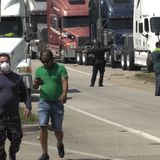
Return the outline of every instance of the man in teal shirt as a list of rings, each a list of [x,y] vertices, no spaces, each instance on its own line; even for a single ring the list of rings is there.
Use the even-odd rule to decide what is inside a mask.
[[[155,91],[155,96],[160,96],[160,42],[156,42],[155,46],[156,44],[156,49],[152,52],[151,57],[152,57],[153,69],[155,73],[156,78]]]
[[[40,139],[42,150],[42,154],[39,160],[49,160],[48,149],[48,144],[47,142],[48,138],[48,134],[47,127],[49,122],[49,118],[51,118],[52,125],[57,139],[57,147],[60,158],[63,158],[65,153],[64,150],[63,139],[63,135],[62,124],[64,112],[64,105],[62,104],[66,103],[67,98],[68,84],[68,76],[67,71],[64,65],[58,64],[54,62],[53,55],[48,49],[41,54],[40,59],[43,64],[43,66],[37,68],[35,74],[35,79],[33,83],[33,88],[37,90],[40,86],[40,98],[38,106],[38,112],[40,127]]]

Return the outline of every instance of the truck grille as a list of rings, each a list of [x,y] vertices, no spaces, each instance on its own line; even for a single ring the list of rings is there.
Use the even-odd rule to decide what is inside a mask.
[[[78,44],[79,48],[80,46],[84,46],[89,40],[89,37],[79,37],[78,40]]]

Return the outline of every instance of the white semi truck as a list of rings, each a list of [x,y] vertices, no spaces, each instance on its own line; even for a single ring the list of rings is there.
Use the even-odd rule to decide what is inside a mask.
[[[25,84],[29,91],[31,91],[32,81],[32,76],[31,61],[28,57],[30,51],[29,50],[29,38],[27,35],[26,14],[26,8],[28,4],[26,1],[22,0],[1,0],[0,6],[0,54],[2,53],[6,53],[10,56],[11,62],[11,70],[14,71],[19,74],[23,75]]]
[[[45,45],[48,40],[48,37],[45,36],[48,35],[47,30],[47,13],[46,15],[47,7],[47,0],[32,0],[32,3],[31,0],[29,1],[33,6],[33,8],[29,8],[29,13],[31,29],[32,34],[32,38],[30,42],[31,46],[31,58],[34,59],[38,56],[38,58],[40,54],[43,50],[43,45]]]
[[[125,41],[124,50],[121,60],[121,64],[123,69],[125,69],[132,70],[136,68],[146,67],[149,69],[147,70],[152,70],[152,64],[149,60],[150,54],[155,48],[155,43],[160,40],[159,39],[158,37],[160,29],[160,11],[159,7],[160,5],[160,1],[158,0],[151,0],[153,1],[145,0],[134,0],[134,4],[133,25],[133,33],[126,35]]]

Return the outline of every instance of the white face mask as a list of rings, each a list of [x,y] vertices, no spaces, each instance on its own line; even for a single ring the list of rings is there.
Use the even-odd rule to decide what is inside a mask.
[[[2,62],[4,63],[1,63],[0,67],[2,72],[8,72],[10,68],[10,64],[6,62]]]

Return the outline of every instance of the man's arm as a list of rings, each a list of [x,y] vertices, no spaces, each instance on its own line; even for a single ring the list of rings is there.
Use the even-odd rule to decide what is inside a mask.
[[[63,92],[59,99],[60,102],[64,104],[65,102],[66,104],[67,99],[68,85],[68,76],[64,77],[61,78]]]
[[[32,106],[31,103],[31,95],[27,89],[24,83],[22,78],[20,79],[19,88],[19,94],[26,107],[25,108],[24,113],[27,117],[31,114],[31,110]]]

